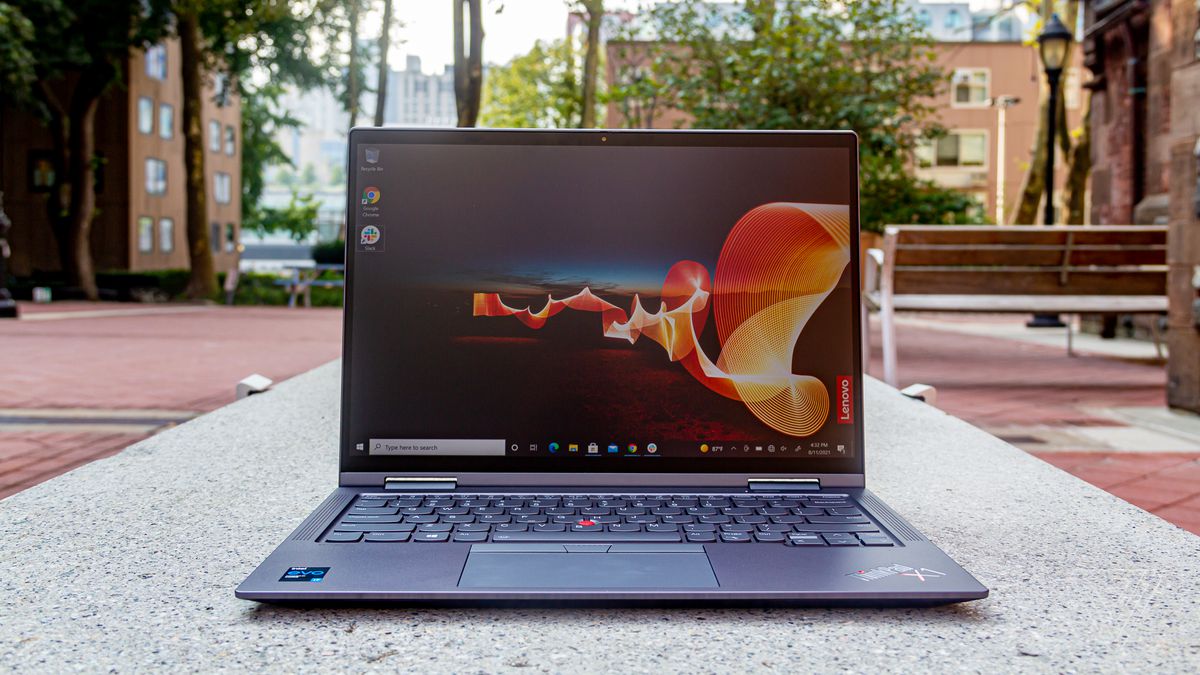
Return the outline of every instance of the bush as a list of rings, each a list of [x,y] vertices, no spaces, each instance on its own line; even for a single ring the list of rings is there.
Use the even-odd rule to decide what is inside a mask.
[[[318,264],[345,264],[345,242],[341,240],[325,242],[314,245],[311,250],[311,255],[314,261]]]

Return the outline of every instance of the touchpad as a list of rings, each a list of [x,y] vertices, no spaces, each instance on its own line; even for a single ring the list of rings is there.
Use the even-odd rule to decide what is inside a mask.
[[[703,546],[690,544],[475,544],[472,548],[459,581],[459,587],[540,589],[549,588],[714,588],[719,586]]]

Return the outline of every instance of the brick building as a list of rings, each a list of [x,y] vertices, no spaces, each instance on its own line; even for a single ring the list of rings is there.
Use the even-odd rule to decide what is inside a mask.
[[[138,271],[188,267],[185,207],[184,140],[182,132],[182,84],[178,41],[170,40],[141,52],[132,52],[125,67],[124,86],[113,86],[100,100],[95,119],[97,157],[101,160],[97,181],[96,211],[91,233],[91,247],[96,271]],[[0,135],[0,188],[5,194],[5,210],[15,224],[8,238],[12,248],[11,273],[19,277],[60,270],[57,245],[48,221],[46,192],[54,179],[50,131],[27,113],[4,108]],[[235,94],[226,94],[222,81],[206,85],[202,114],[208,202],[207,212],[216,270],[226,270],[237,266],[241,207],[241,110]]]
[[[1198,218],[1197,154],[1200,150],[1200,38],[1196,0],[1089,0],[1086,4],[1084,45],[1086,65],[1093,71],[1093,139],[1092,218],[1097,224],[1169,223],[1170,229],[1168,244],[1169,334],[1168,398],[1170,405],[1200,411],[1200,311],[1197,307],[1197,288],[1200,284],[1200,226]]]
[[[971,194],[983,205],[985,215],[999,222],[1007,222],[1015,209],[1039,124],[1039,98],[1045,79],[1036,49],[1020,41],[937,42],[934,46],[938,66],[950,75],[950,81],[937,99],[931,102],[936,110],[932,119],[947,129],[949,135],[918,150],[916,173],[941,185]],[[640,100],[608,103],[606,125],[615,128],[630,126],[669,128],[688,125],[688,115],[661,102],[639,108]],[[651,43],[610,41],[607,48],[608,82],[627,82],[648,65]],[[1062,82],[1069,128],[1078,128],[1082,119],[1081,98],[1082,67],[1069,68]],[[1020,99],[1004,111],[1002,132],[1001,115],[995,101],[1005,96]],[[1056,181],[1056,199],[1060,199],[1066,176],[1060,169]],[[1078,54],[1071,62],[1079,63]]]

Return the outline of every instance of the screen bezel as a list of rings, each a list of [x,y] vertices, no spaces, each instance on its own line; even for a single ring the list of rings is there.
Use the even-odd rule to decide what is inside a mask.
[[[348,185],[346,211],[347,232],[353,232],[352,196],[357,194],[357,149],[362,144],[385,145],[421,144],[615,147],[844,148],[851,154],[849,160],[851,242],[851,296],[857,302],[852,315],[854,438],[856,452],[849,458],[671,458],[663,457],[652,461],[606,462],[596,470],[609,474],[740,474],[794,476],[864,473],[864,449],[862,334],[860,301],[860,270],[859,223],[858,137],[848,131],[603,130],[424,129],[368,127],[350,130],[347,160]],[[383,473],[394,475],[503,473],[508,474],[540,474],[561,473],[572,468],[549,458],[453,456],[423,457],[359,455],[352,448],[354,436],[350,427],[353,316],[352,297],[354,286],[355,246],[346,245],[344,301],[339,465],[341,473]]]

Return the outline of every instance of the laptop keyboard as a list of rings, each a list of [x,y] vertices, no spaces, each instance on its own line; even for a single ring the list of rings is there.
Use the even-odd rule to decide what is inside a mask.
[[[321,541],[328,543],[437,543],[441,542],[494,543],[770,543],[797,546],[893,546],[895,542],[870,519],[848,495],[832,493],[757,495],[744,494],[559,494],[555,495],[465,494],[360,494]]]

